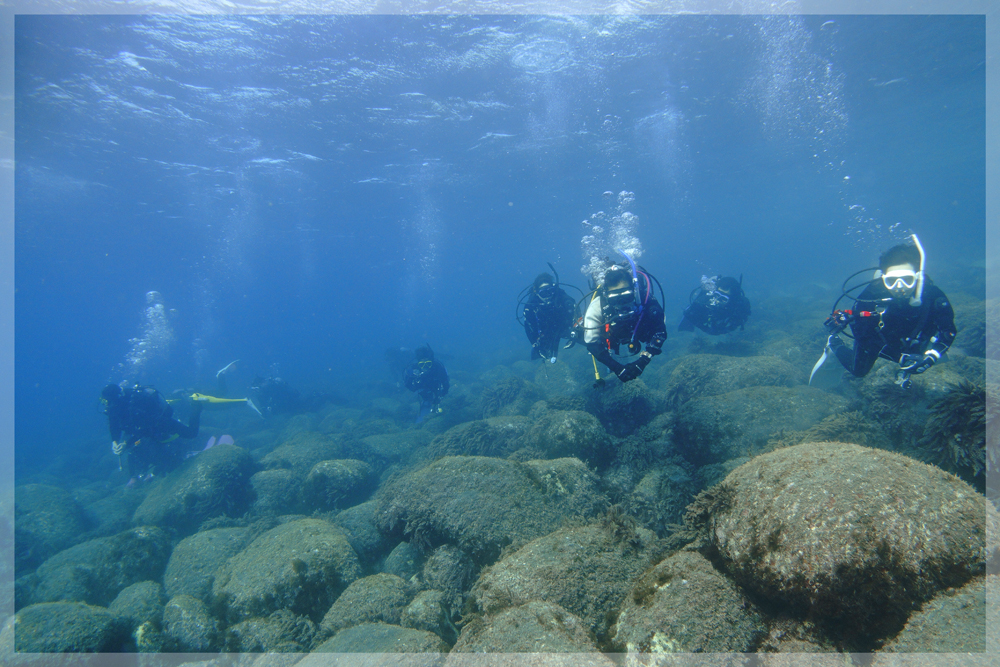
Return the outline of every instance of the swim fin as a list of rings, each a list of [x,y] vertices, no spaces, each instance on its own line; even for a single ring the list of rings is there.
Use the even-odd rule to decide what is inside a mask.
[[[828,357],[833,351],[832,347],[829,342],[830,338],[828,338],[823,353],[814,366],[811,372],[808,384],[810,386],[813,379],[818,370],[821,368],[826,361]]]

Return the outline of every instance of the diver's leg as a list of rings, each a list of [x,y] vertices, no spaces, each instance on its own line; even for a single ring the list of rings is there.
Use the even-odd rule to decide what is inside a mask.
[[[186,426],[178,420],[174,419],[174,431],[182,438],[189,439],[197,437],[200,427],[200,417],[203,405],[201,402],[196,401],[192,403],[190,421]]]

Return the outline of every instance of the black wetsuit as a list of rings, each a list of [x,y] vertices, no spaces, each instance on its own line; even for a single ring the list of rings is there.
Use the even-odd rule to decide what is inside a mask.
[[[441,398],[447,394],[450,387],[449,376],[443,364],[436,360],[425,359],[412,362],[404,372],[404,386],[411,391],[417,392],[421,399],[421,416],[417,417],[419,421],[428,414],[431,409],[439,403]]]
[[[645,344],[647,352],[652,355],[658,355],[667,337],[663,308],[651,294],[641,309],[637,307],[629,316],[611,325],[606,322],[603,316],[606,311],[603,294],[600,298],[602,318],[595,331],[595,322],[590,316],[592,312],[590,307],[584,324],[585,332],[584,338],[588,351],[599,361],[620,377],[625,365],[613,358],[612,353],[617,354],[621,345],[632,343],[632,353],[638,353],[641,345]]]
[[[533,344],[530,359],[543,358],[547,359],[556,358],[560,345],[560,338],[571,338],[571,331],[578,314],[576,301],[560,288],[554,288],[554,297],[546,301],[541,299],[537,293],[530,293],[523,310],[524,327],[527,338]]]
[[[731,297],[723,303],[719,301],[717,295],[713,300],[713,295],[703,291],[683,312],[683,318],[679,326],[679,331],[691,331],[696,327],[710,335],[721,335],[743,327],[751,313],[750,303],[741,289],[739,294]]]
[[[831,340],[835,354],[842,365],[855,376],[863,377],[870,371],[879,357],[898,363],[902,354],[922,355],[931,348],[942,356],[951,345],[956,335],[953,309],[943,291],[925,279],[921,306],[911,306],[908,298],[893,298],[880,280],[873,281],[860,295],[854,307],[854,316],[850,325],[855,340],[852,351],[836,336]]]
[[[198,435],[200,424],[201,403],[193,403],[190,422],[186,425],[173,417],[173,410],[159,391],[149,386],[124,387],[121,397],[108,404],[107,411],[110,435],[113,441],[125,441],[130,474],[134,476],[144,473],[151,465],[161,470],[170,468],[178,462],[180,453],[169,447],[168,443],[178,437],[190,440]]]

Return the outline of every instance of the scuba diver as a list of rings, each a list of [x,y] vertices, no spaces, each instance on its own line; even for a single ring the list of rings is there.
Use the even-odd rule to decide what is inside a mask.
[[[544,273],[539,274],[531,285],[523,290],[519,296],[518,309],[518,321],[524,327],[525,333],[532,345],[530,360],[541,358],[555,364],[561,338],[569,339],[564,349],[572,347],[576,341],[576,331],[572,328],[579,317],[578,302],[561,288],[557,273],[551,263],[549,265],[555,275]]]
[[[130,477],[129,486],[176,466],[180,462],[182,453],[173,449],[169,444],[177,438],[192,439],[198,436],[203,401],[193,400],[189,422],[186,426],[173,416],[173,408],[155,387],[135,385],[122,387],[116,384],[109,384],[101,391],[101,400],[108,419],[113,452],[120,457],[127,451]]]
[[[251,384],[251,403],[262,416],[275,414],[299,412],[305,407],[299,391],[290,386],[287,381],[279,377],[271,377],[263,378],[257,374]]]
[[[742,289],[742,275],[739,280],[731,277],[707,276],[702,275],[701,284],[690,293],[690,304],[683,312],[682,319],[678,331],[693,331],[695,327],[711,335],[720,335],[733,331],[738,327],[742,331],[745,323],[751,313],[750,303]]]
[[[924,372],[945,356],[957,333],[953,310],[945,293],[925,276],[925,254],[917,235],[912,234],[913,245],[903,244],[897,245],[882,253],[873,280],[847,288],[847,284],[852,278],[875,267],[857,272],[845,280],[842,294],[834,304],[832,315],[823,323],[829,333],[824,353],[811,371],[810,381],[829,355],[834,354],[843,367],[857,377],[863,377],[870,371],[879,357],[899,364],[896,383],[905,389],[911,385],[910,376]],[[838,335],[849,325],[854,342],[853,350],[844,343]],[[853,309],[838,310],[837,305],[845,296],[855,301]],[[855,298],[849,293],[862,287],[866,288]]]
[[[584,318],[584,342],[594,358],[596,387],[603,386],[603,381],[597,372],[596,361],[602,362],[624,383],[640,376],[652,357],[659,354],[667,336],[663,309],[652,293],[652,282],[657,280],[636,264],[623,252],[631,268],[613,264],[605,273],[603,285],[594,290]],[[640,354],[635,361],[623,364],[611,357],[618,354],[621,345],[627,345],[629,355]],[[643,342],[647,348],[640,352]]]
[[[450,386],[448,374],[443,364],[434,359],[434,355],[429,345],[425,344],[415,350],[414,354],[415,360],[405,369],[403,377],[404,386],[411,391],[417,392],[422,400],[416,423],[421,423],[433,412],[441,412],[439,405],[441,398],[447,394]]]

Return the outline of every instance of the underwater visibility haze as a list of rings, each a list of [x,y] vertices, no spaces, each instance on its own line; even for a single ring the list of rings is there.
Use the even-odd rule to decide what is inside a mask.
[[[789,650],[774,638],[776,608],[810,612],[830,622],[795,639],[825,650],[922,650],[896,638],[912,608],[981,574],[982,553],[954,555],[956,566],[929,583],[914,574],[878,621],[858,629],[840,591],[808,599],[786,586],[739,557],[742,546],[698,534],[689,520],[701,510],[723,526],[731,508],[766,516],[739,464],[782,470],[781,451],[833,439],[849,449],[805,454],[851,469],[870,459],[895,476],[898,456],[913,456],[957,474],[982,495],[985,464],[974,450],[956,454],[954,433],[973,422],[985,379],[987,321],[1000,317],[985,290],[985,21],[983,16],[18,16],[15,22],[16,468],[18,531],[61,489],[74,507],[74,536],[18,532],[16,606],[22,614],[49,602],[84,601],[126,617],[120,593],[143,579],[81,584],[57,568],[59,555],[103,539],[101,550],[129,555],[138,525],[148,527],[145,568],[169,598],[184,593],[215,631],[193,638],[162,617],[141,633],[142,619],[109,628],[97,650],[309,650],[349,634],[348,606],[399,595],[396,614],[368,611],[364,620],[433,636],[412,650],[495,650],[511,608],[496,591],[505,576],[525,583],[509,594],[524,603],[562,605],[533,615],[570,613],[581,624],[572,649],[714,651]],[[932,369],[905,395],[884,360],[866,379],[853,379],[832,361],[806,386],[827,337],[823,325],[847,275],[876,265],[880,253],[914,234],[926,249],[927,275],[953,300],[959,332],[948,362]],[[624,385],[601,365],[605,388],[593,388],[595,367],[582,344],[560,351],[557,362],[529,361],[530,343],[515,318],[519,292],[552,264],[561,282],[583,291],[624,253],[660,282],[668,340],[640,379]],[[224,391],[242,398],[262,379],[280,377],[308,400],[286,414],[206,407],[192,456],[178,469],[127,489],[98,398],[106,383],[149,383],[166,395],[219,392],[216,373],[235,359]],[[613,536],[623,565],[587,597],[616,601],[611,609],[591,609],[505,558],[521,546],[542,561],[557,558],[543,540],[575,520]],[[648,632],[668,570],[712,583],[739,613],[733,636],[704,646],[679,630],[669,646]],[[288,539],[337,544],[336,583],[309,579],[319,566],[293,558],[292,571],[326,595],[289,594],[287,607],[268,607],[258,589],[296,585],[254,580],[269,539]],[[719,337],[676,330],[693,287],[711,275],[741,277],[753,311],[744,328]],[[460,492],[443,480],[490,475],[538,519],[520,523],[484,500],[474,503],[491,527],[478,534],[429,500]],[[439,413],[416,425],[419,399],[401,387],[400,367],[386,351],[427,345],[447,368],[452,385]],[[208,584],[170,584],[186,542],[209,534],[233,547]],[[212,487],[182,510],[164,508],[186,470],[224,463],[236,487]],[[661,561],[682,539],[708,539],[729,567],[723,579],[707,562]],[[433,591],[449,622],[416,622],[415,597]],[[873,590],[890,584],[858,575],[856,603],[882,609]],[[397,551],[403,543],[434,565],[406,574]],[[365,594],[352,583],[389,576],[420,582],[418,593],[381,578]],[[730,475],[731,504],[698,495]],[[538,509],[519,475],[548,490]],[[255,633],[244,623],[264,618],[279,630]],[[604,538],[587,532],[580,543],[598,548]],[[186,424],[190,406],[180,400],[174,410]],[[829,497],[829,512],[850,513]]]

